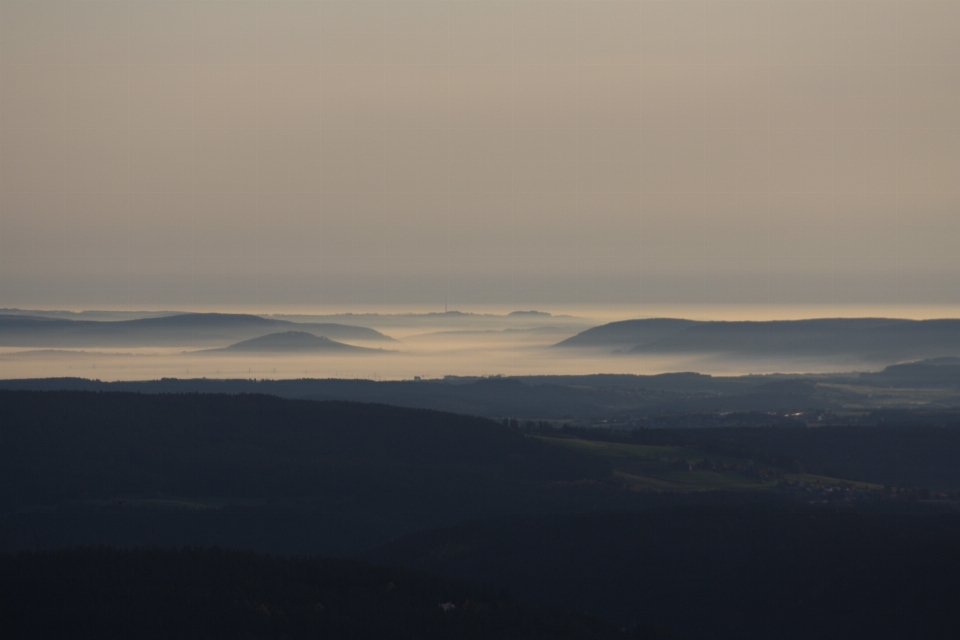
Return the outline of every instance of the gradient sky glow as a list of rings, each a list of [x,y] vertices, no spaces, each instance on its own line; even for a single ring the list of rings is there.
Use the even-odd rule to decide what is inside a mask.
[[[957,303],[960,292],[960,3],[955,0],[581,0],[66,0],[0,0],[0,306],[148,306],[443,303],[512,304],[761,303]]]

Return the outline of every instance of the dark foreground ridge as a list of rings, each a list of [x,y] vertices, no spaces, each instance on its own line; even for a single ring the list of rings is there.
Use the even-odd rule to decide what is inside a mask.
[[[120,551],[104,548],[82,548],[52,552],[0,555],[0,625],[4,638],[31,640],[87,637],[107,640],[188,638],[219,639],[284,639],[319,638],[361,640],[500,639],[666,640],[672,636],[654,629],[638,629],[628,634],[589,615],[527,605],[513,600],[503,591],[443,580],[410,570],[376,566],[357,560],[277,558],[245,552],[205,549]]]
[[[907,413],[875,425],[622,430],[534,425],[372,404],[289,400],[263,395],[0,391],[0,551],[51,549],[94,544],[126,548],[212,546],[296,556],[354,556],[507,589],[536,605],[584,611],[618,627],[650,623],[694,639],[960,638],[955,602],[960,600],[960,516],[958,512],[960,429],[936,415]],[[261,637],[296,637],[297,606],[274,603],[252,586],[236,598],[225,573],[181,554],[167,563],[177,576],[155,573],[171,608],[159,609],[135,579],[149,553],[104,552],[57,563],[58,554],[24,556],[22,572],[67,577],[62,597],[40,597],[27,608],[4,586],[0,601],[45,621],[68,620],[74,628],[114,599],[144,619],[162,618],[158,628],[231,604],[233,614],[270,615]],[[235,583],[260,582],[280,592],[302,582],[297,569],[246,575],[240,566]],[[121,596],[84,600],[85,576],[103,576]],[[61,601],[77,608],[58,617],[49,613]],[[532,631],[499,637],[542,637]],[[112,627],[94,637],[123,634]],[[254,559],[227,565],[261,566]],[[348,616],[364,617],[359,603]],[[350,598],[353,581],[340,582]],[[175,629],[165,637],[192,637]]]
[[[463,523],[447,529],[414,535],[369,554],[378,562],[399,563],[448,577],[492,584],[537,603],[583,610],[624,626],[640,620],[675,631],[685,638],[749,640],[960,638],[960,514],[912,517],[805,507],[712,507],[702,505],[653,509],[645,512],[513,517]]]

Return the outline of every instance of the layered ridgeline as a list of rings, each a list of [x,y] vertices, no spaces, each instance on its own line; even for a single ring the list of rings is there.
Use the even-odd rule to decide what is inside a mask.
[[[868,361],[897,361],[960,355],[960,319],[914,320],[875,318],[852,318],[775,321],[697,321],[678,319],[655,318],[622,321],[591,328],[557,344],[558,348],[585,348],[632,354],[709,354],[751,357],[784,357],[847,356]]]
[[[303,331],[285,331],[266,335],[239,342],[224,348],[218,349],[205,350],[200,353],[235,354],[287,354],[310,353],[385,353],[384,349],[374,349],[346,344],[332,340],[323,335],[319,336]]]
[[[589,375],[462,378],[452,376],[437,380],[380,381],[349,379],[248,380],[240,379],[172,379],[109,382],[78,378],[57,378],[0,380],[0,389],[115,391],[150,393],[264,393],[290,398],[374,402],[501,418],[564,420],[619,423],[629,426],[677,426],[678,414],[700,414],[689,426],[823,422],[875,423],[865,412],[896,409],[954,410],[960,406],[960,358],[939,358],[887,366],[882,371],[823,375],[713,376],[687,372],[656,375]],[[838,412],[826,416],[809,412]]]
[[[149,381],[105,381],[76,378],[18,379],[0,380],[0,389],[33,390],[124,391],[146,393],[264,393],[289,398],[375,402],[408,407],[424,408],[497,418],[511,417],[526,420],[635,420],[642,416],[661,418],[665,414],[685,413],[762,411],[764,423],[779,421],[782,416],[800,411],[821,411],[842,408],[846,402],[860,403],[863,393],[847,393],[808,380],[796,379],[776,380],[758,376],[732,379],[687,373],[655,376],[549,376],[530,378],[499,378],[387,381],[339,379],[254,380],[232,379],[165,379]],[[945,407],[960,406],[960,388],[934,391],[945,398]],[[770,410],[779,412],[779,418],[769,415]],[[226,354],[231,351],[218,351],[209,353]],[[946,384],[938,379],[933,379],[935,384]],[[912,402],[908,395],[903,402]]]
[[[391,338],[373,329],[365,327],[334,323],[298,323],[246,314],[190,313],[166,316],[113,321],[80,320],[8,314],[0,314],[0,346],[44,348],[184,346],[221,346],[270,334],[291,331],[302,331],[324,336],[332,340],[389,342]]]

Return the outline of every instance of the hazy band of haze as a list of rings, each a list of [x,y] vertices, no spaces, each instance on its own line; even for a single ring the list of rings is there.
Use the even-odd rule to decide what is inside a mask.
[[[514,0],[0,1],[0,306],[164,306],[476,303],[489,305],[643,303],[949,303],[958,300],[960,211],[960,3],[954,1]]]

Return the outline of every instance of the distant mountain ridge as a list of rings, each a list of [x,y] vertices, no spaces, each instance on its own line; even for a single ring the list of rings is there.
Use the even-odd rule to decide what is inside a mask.
[[[210,346],[224,345],[261,336],[270,333],[299,330],[323,335],[333,340],[370,341],[394,341],[389,337],[371,328],[335,323],[299,323],[247,314],[189,313],[168,316],[112,321],[75,320],[15,314],[0,314],[0,346],[46,347],[98,347],[181,346],[195,345]]]
[[[286,331],[266,335],[236,343],[221,349],[205,350],[206,353],[240,352],[245,353],[303,353],[326,352],[357,353],[384,353],[383,349],[373,349],[355,346],[332,340],[324,336],[317,336],[313,334],[301,331]]]
[[[960,319],[916,320],[877,318],[837,318],[779,321],[698,321],[663,318],[620,321],[592,328],[559,343],[555,347],[588,347],[622,351],[633,354],[708,353],[759,356],[850,355],[869,360],[907,360],[960,355]]]
[[[954,357],[943,357],[904,363],[888,366],[882,371],[873,373],[861,374],[860,378],[865,381],[892,386],[910,387],[951,386],[960,389],[960,358]]]
[[[694,325],[696,321],[680,319],[664,318],[619,321],[597,326],[577,334],[555,345],[559,347],[611,347],[628,348],[640,344],[658,340],[678,333]]]

